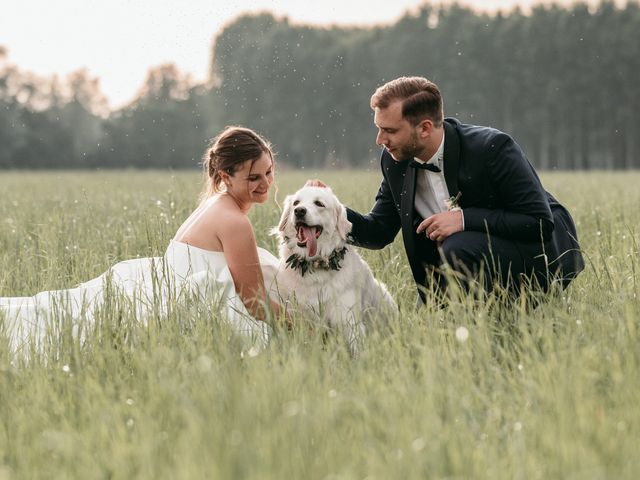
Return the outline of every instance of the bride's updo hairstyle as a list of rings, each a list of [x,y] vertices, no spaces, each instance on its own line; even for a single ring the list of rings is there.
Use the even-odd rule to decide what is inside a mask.
[[[251,129],[235,126],[228,127],[212,140],[211,146],[207,149],[203,158],[203,166],[205,178],[205,187],[201,196],[201,201],[214,194],[225,190],[221,171],[233,176],[237,170],[244,162],[249,161],[256,162],[265,152],[274,162],[270,143]]]

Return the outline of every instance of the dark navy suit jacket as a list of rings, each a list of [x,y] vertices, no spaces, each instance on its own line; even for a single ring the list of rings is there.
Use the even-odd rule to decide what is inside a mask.
[[[509,135],[491,128],[461,124],[457,119],[446,118],[444,122],[445,140],[444,161],[444,175],[450,196],[456,196],[460,191],[459,205],[463,209],[465,230],[485,232],[518,242],[543,244],[550,261],[550,269],[560,275],[565,285],[583,269],[584,265],[577,240],[575,225],[569,213],[552,195],[545,191],[533,167],[519,146]],[[414,209],[416,169],[408,167],[409,161],[395,161],[385,149],[380,157],[383,179],[371,212],[365,216],[348,208],[348,219],[353,225],[352,236],[356,245],[373,249],[382,248],[393,241],[399,230],[402,230],[405,249],[414,278],[418,285],[424,285],[427,279],[424,264],[438,266],[440,259],[435,242],[428,240],[424,234],[417,235],[415,230],[422,220]]]

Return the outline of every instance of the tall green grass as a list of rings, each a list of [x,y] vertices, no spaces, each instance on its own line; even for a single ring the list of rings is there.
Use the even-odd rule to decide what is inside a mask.
[[[543,183],[575,216],[588,267],[569,288],[533,309],[522,303],[510,305],[458,296],[443,310],[432,302],[416,313],[414,288],[400,239],[384,251],[360,251],[399,303],[400,314],[387,331],[370,337],[360,358],[353,361],[341,341],[322,339],[301,327],[292,334],[277,331],[269,348],[258,355],[243,349],[209,308],[195,304],[177,305],[168,317],[142,325],[113,306],[102,318],[100,331],[83,346],[68,336],[61,338],[58,355],[27,362],[16,361],[0,346],[0,478],[257,478],[261,479],[440,478],[637,478],[640,473],[640,420],[639,275],[640,173],[545,173]],[[117,260],[161,254],[176,229],[194,206],[201,180],[195,173],[138,172],[44,173],[3,173],[0,177],[0,296],[34,295],[38,291],[70,287],[99,275]],[[306,178],[317,176],[329,183],[344,203],[363,212],[370,207],[380,179],[376,170],[369,172],[280,172],[276,199],[299,188]],[[279,208],[273,201],[250,212],[259,243],[275,253],[275,239],[267,231],[279,220]],[[469,338],[455,334],[464,326]]]

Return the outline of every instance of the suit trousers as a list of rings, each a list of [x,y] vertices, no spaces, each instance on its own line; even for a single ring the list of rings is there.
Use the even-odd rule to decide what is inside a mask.
[[[558,257],[552,242],[543,243],[539,242],[533,243],[519,242],[486,233],[471,231],[462,231],[452,235],[444,241],[440,247],[440,267],[444,261],[454,270],[464,286],[468,287],[469,282],[473,280],[481,280],[485,289],[489,291],[493,290],[497,285],[518,294],[523,283],[532,285],[544,291],[548,290],[552,276],[549,267],[549,260]]]

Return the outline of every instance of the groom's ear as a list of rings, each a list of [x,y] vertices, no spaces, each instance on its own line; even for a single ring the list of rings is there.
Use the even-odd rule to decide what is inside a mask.
[[[421,138],[425,138],[429,136],[432,132],[434,128],[434,125],[432,120],[427,118],[428,119],[424,119],[416,126],[418,127],[419,135]]]

